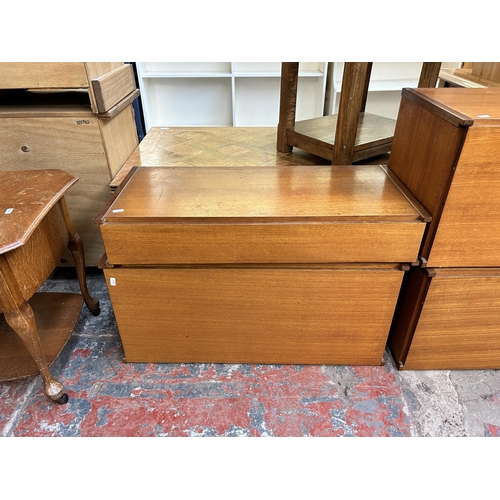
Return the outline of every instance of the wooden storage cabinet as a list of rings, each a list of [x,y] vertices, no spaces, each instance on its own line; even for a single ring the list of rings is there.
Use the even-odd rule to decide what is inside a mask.
[[[498,195],[500,191],[500,89],[439,88],[404,90],[389,165],[392,170],[432,216],[419,251],[422,269],[412,268],[404,280],[389,338],[389,346],[402,369],[467,369],[500,368],[500,335],[498,306],[500,299],[500,206]]]
[[[389,341],[394,354],[403,369],[496,369],[500,367],[500,268],[415,268],[410,270],[405,282],[396,312]]]
[[[500,206],[497,195],[500,191],[500,170],[497,163],[500,153],[500,89],[472,89],[439,88],[435,89],[404,89],[389,162],[389,167],[432,216],[432,221],[427,228],[419,255],[429,267],[500,267]]]
[[[386,265],[374,269],[351,266],[300,267],[256,266],[228,268],[213,266],[144,269],[121,267],[104,270],[108,286],[127,362],[166,362],[306,364],[327,364],[380,365],[403,273],[396,265]],[[140,298],[140,307],[132,307]]]
[[[96,267],[105,249],[99,231],[93,223],[94,217],[110,197],[109,183],[139,144],[132,103],[139,93],[130,82],[130,67],[121,63],[0,63],[0,155],[3,170],[61,169],[79,178],[79,182],[68,194],[66,200],[76,228],[84,244],[86,264]],[[72,264],[71,255],[66,251],[59,265]]]
[[[397,183],[386,168],[374,165],[353,167],[149,167],[133,169],[114,195],[109,205],[98,218],[107,254],[105,274],[127,361],[154,362],[285,363],[380,364],[403,274],[402,264],[415,262],[428,215]]]

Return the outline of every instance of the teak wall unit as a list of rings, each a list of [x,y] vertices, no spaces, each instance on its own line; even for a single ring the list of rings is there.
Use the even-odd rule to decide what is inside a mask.
[[[133,100],[139,95],[130,65],[121,63],[83,63],[0,63],[0,154],[1,170],[61,169],[79,178],[80,182],[67,194],[67,201],[76,229],[84,242],[87,265],[96,267],[104,251],[101,237],[92,220],[109,198],[110,192],[108,185],[138,144],[138,139],[132,104]],[[73,263],[70,254],[66,251],[60,265]]]
[[[312,166],[262,167],[141,167],[132,169],[99,219],[108,261],[104,270],[127,362],[179,362],[337,364],[380,365],[405,266],[415,262],[428,215],[385,167],[372,165],[351,167]]]
[[[412,268],[405,278],[388,343],[403,369],[500,368],[499,276],[500,272],[500,167],[500,89],[437,88],[439,89],[404,89],[389,163],[389,167],[433,217],[426,230],[420,250],[421,268]]]

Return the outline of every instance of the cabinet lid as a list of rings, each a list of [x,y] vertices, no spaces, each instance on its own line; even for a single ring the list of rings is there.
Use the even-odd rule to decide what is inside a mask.
[[[489,125],[500,125],[500,88],[442,88],[435,88],[403,89],[402,96],[408,99],[456,126]]]
[[[96,220],[100,223],[109,222],[194,222],[227,222],[309,222],[332,221],[410,221],[429,220],[429,216],[402,187],[386,167],[378,165],[349,166],[263,167],[136,167],[128,179]]]

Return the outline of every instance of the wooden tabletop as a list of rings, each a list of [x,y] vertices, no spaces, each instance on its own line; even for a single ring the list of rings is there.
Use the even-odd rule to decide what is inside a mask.
[[[291,153],[280,153],[276,148],[277,129],[273,127],[232,127],[170,128],[152,127],[110,184],[111,189],[117,188],[133,166],[153,167],[164,166],[272,166],[328,164],[330,162],[297,148]]]
[[[68,188],[77,182],[78,178],[58,169],[48,169],[50,170],[0,171],[0,255],[24,244],[28,239],[39,223],[64,194]]]
[[[397,185],[384,166],[371,165],[357,166],[319,166],[259,167],[141,167],[136,170],[104,214],[100,222],[167,222],[183,221],[198,222],[225,221],[263,222],[305,220],[323,221],[334,220],[421,220],[429,215],[417,209]]]
[[[430,103],[442,107],[444,106],[471,119],[474,125],[480,125],[495,122],[500,126],[500,88],[423,88],[409,90],[415,95],[420,95]]]

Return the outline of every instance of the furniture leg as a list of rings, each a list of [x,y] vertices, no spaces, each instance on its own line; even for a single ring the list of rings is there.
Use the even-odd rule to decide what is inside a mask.
[[[85,266],[85,259],[83,243],[79,235],[75,230],[71,219],[69,213],[65,199],[61,197],[60,203],[63,215],[65,220],[69,235],[68,248],[71,252],[75,261],[75,266],[81,292],[86,305],[90,311],[94,316],[98,316],[100,313],[100,304],[98,299],[90,296],[87,286]]]
[[[63,385],[51,375],[45,357],[38,332],[34,315],[33,310],[24,299],[17,283],[4,256],[0,255],[0,304],[7,322],[20,338],[28,350],[36,364],[42,378],[44,385],[44,391],[48,398],[59,404],[67,403],[68,397],[65,393]]]
[[[290,153],[293,148],[287,142],[287,129],[293,129],[295,124],[297,91],[298,81],[298,76],[299,62],[282,62],[280,101],[280,110],[279,121],[277,131],[277,150],[284,153]]]
[[[369,79],[372,64],[367,62],[361,63],[353,63],[345,62],[342,86],[342,91],[339,106],[339,110],[332,157],[332,165],[348,165],[352,164],[355,143],[360,115],[361,110],[366,99],[367,89],[367,83]]]
[[[441,66],[441,62],[423,62],[422,68],[418,84],[418,88],[435,88],[438,79]]]

